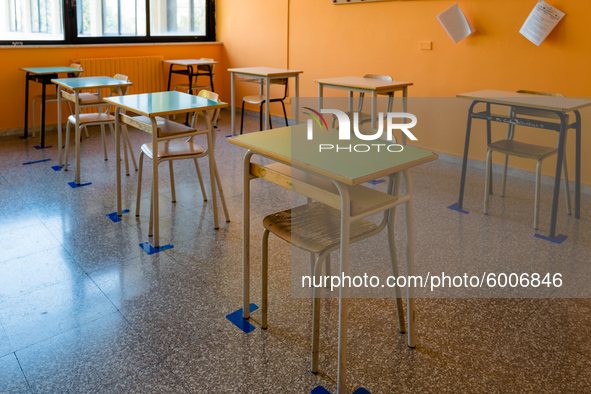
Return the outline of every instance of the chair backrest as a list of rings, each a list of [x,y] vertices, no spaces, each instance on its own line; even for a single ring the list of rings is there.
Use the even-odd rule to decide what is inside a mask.
[[[121,74],[115,74],[113,78],[118,80],[127,82],[129,81],[129,77],[125,75]],[[116,95],[118,94],[117,89],[118,88],[112,87],[110,88],[111,96]],[[126,86],[123,93],[126,94],[129,87],[127,86]]]
[[[209,72],[209,67],[211,67],[211,72],[213,73],[215,66],[215,64],[212,64],[208,66],[206,65],[201,65],[197,67],[198,70],[203,71]],[[205,61],[214,61],[214,59],[208,58],[202,58],[198,60]]]
[[[216,93],[209,91],[205,90],[201,90],[198,94],[198,97],[206,98],[215,101],[219,101],[219,95]]]
[[[79,77],[84,70],[83,70],[82,66],[78,63],[73,63],[68,67],[73,68],[74,68],[80,71],[76,72],[72,72],[67,74],[69,78]]]
[[[383,75],[369,74],[367,74],[362,77],[365,78],[370,79],[374,79],[391,82],[393,81],[393,78],[389,76]],[[364,93],[360,93],[359,100],[358,112],[361,112],[363,107],[363,103]],[[393,97],[393,94],[389,94],[390,97],[388,103],[388,108],[392,107],[391,106],[391,102]]]
[[[559,119],[558,115],[550,112],[535,109],[525,108],[512,108],[512,113],[515,115],[522,115],[550,119]],[[565,96],[559,93],[539,92],[535,91],[523,90],[518,90],[517,93],[529,94],[534,95],[565,98]]]

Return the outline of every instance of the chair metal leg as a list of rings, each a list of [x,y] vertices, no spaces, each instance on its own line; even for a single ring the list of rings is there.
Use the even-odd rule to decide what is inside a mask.
[[[172,203],[176,203],[176,199],[175,184],[174,180],[173,161],[169,159],[170,180],[171,182],[171,189],[172,199]]]
[[[315,253],[311,252],[309,252],[309,262],[310,274],[311,276],[314,275],[314,269],[316,261],[316,257]]]
[[[263,131],[263,104],[262,102],[259,106],[259,110],[260,126],[260,131]]]
[[[130,176],[129,168],[128,153],[128,145],[126,140],[124,136],[122,139],[124,156],[125,164],[126,176]],[[121,129],[123,132],[123,125]]]
[[[101,125],[101,134],[103,147],[104,155],[104,160],[108,162],[108,158],[106,145],[105,130],[104,125]],[[111,133],[113,134],[113,132],[111,129]]]
[[[139,162],[138,183],[137,191],[136,206],[136,214],[135,212],[136,217],[139,217],[140,210],[141,192],[142,173],[143,165],[143,160],[145,155],[143,151],[140,153]]]
[[[226,218],[226,222],[230,222],[229,212],[228,211],[224,195],[222,186],[217,167],[217,162],[216,164],[215,173],[216,179],[216,183],[217,183],[221,201],[224,212],[225,218]]]
[[[33,132],[32,137],[35,138],[36,132],[35,126],[36,116],[36,99],[33,100],[32,113],[33,117],[32,122],[32,126]],[[42,109],[42,106],[41,107]]]
[[[325,261],[325,276],[331,276],[331,265],[330,254],[331,253],[327,254]],[[329,285],[328,287],[330,287]]]
[[[151,188],[151,192],[150,211],[149,228],[149,232],[148,236],[151,237],[153,236],[153,220],[154,212],[153,214],[154,208],[154,180],[152,176]]]
[[[398,270],[398,265],[395,242],[395,231],[394,227],[395,219],[395,208],[390,208],[388,215],[388,237],[390,256],[391,268],[393,277],[398,278],[399,273]],[[404,334],[406,331],[405,326],[405,322],[401,291],[399,287],[395,285],[395,292],[396,306],[398,318],[399,332]],[[401,178],[397,175],[397,184]]]
[[[262,251],[261,272],[261,276],[262,305],[261,310],[262,312],[262,328],[267,330],[268,324],[268,246],[269,230],[264,229],[263,233],[262,242]]]
[[[245,103],[243,100],[242,104],[241,117],[241,122],[240,133],[242,136],[243,132],[244,114],[244,109]]]
[[[198,158],[194,158],[195,167],[196,169],[200,185],[204,201],[207,201],[207,197],[205,188],[198,162]]]
[[[84,131],[87,139],[88,137],[89,139],[89,135],[88,130],[86,126],[84,126]],[[82,140],[81,137],[80,140]]]
[[[508,167],[508,163],[509,155],[505,155],[504,161],[504,165],[502,182],[501,197],[505,197],[506,183],[507,173]]]
[[[311,372],[315,374],[318,373],[319,345],[320,305],[320,298],[317,296],[322,286],[315,286],[314,282],[320,284],[321,280],[321,272],[322,264],[326,259],[329,254],[327,251],[320,254],[315,262],[314,271],[312,277],[313,283],[313,315],[312,330],[311,363]]]
[[[572,213],[571,209],[570,188],[568,175],[567,164],[566,155],[567,154],[563,155],[563,172],[565,183],[565,191],[566,207],[567,215],[571,215]]]
[[[133,162],[135,171],[138,171],[138,168],[130,139],[127,126],[126,125],[122,125],[122,129],[124,134],[132,161]],[[112,127],[114,126],[110,125],[111,129],[112,133],[113,132]]]
[[[492,152],[489,148],[487,151],[486,172],[485,186],[484,207],[484,214],[488,214],[489,192],[489,188],[490,184],[489,180],[491,176],[492,158]]]
[[[542,159],[537,162],[536,170],[535,191],[535,198],[534,221],[534,230],[538,230],[539,226],[539,218],[540,196],[540,191],[541,175]]]
[[[69,151],[70,131],[70,127],[71,123],[67,121],[66,129],[66,133],[64,145],[65,145],[65,155],[64,171],[68,171],[68,155]]]
[[[286,127],[289,126],[288,121],[285,105],[283,101],[281,101],[281,102],[283,109],[284,117],[286,125]]]

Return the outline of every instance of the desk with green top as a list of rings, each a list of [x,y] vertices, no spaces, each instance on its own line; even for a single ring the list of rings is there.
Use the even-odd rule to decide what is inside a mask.
[[[20,69],[26,72],[25,106],[24,139],[28,138],[28,113],[29,91],[29,81],[34,81],[42,84],[42,95],[41,128],[41,140],[40,147],[45,148],[45,118],[46,96],[46,85],[51,84],[51,80],[58,77],[59,73],[77,74],[81,73],[81,70],[69,67],[38,67],[30,68],[24,67]]]
[[[121,125],[126,124],[152,134],[153,212],[154,216],[153,227],[153,243],[155,248],[160,248],[159,229],[158,176],[158,157],[159,142],[173,139],[189,137],[201,133],[197,129],[162,118],[169,115],[202,111],[227,107],[226,103],[175,91],[162,92],[122,96],[105,98],[104,101],[115,106],[115,133],[117,200],[117,213],[120,218],[122,214],[120,156],[120,146],[119,137]],[[214,227],[218,229],[217,200],[215,183],[219,178],[213,152],[214,142],[213,143],[211,119],[204,115],[206,124],[208,147],[211,151],[209,155],[209,166],[214,219]],[[125,114],[125,110],[141,115],[140,117],[131,117]],[[223,194],[221,195],[223,203]]]
[[[243,163],[243,319],[249,319],[250,286],[250,180],[261,178],[337,209],[341,210],[340,274],[349,275],[349,231],[352,223],[368,216],[405,204],[406,209],[407,265],[407,275],[413,275],[414,266],[412,184],[409,168],[437,159],[437,154],[417,147],[405,146],[401,152],[395,153],[382,148],[380,152],[362,153],[343,151],[320,152],[317,144],[332,144],[339,143],[363,144],[367,142],[352,136],[350,141],[338,141],[338,130],[332,129],[315,132],[312,141],[307,140],[307,125],[300,125],[230,137],[229,142],[247,149]],[[348,301],[348,288],[342,287],[339,291],[338,393],[345,393],[346,376]],[[398,185],[400,171],[405,176],[405,195],[396,197],[397,187],[393,189],[393,196],[362,186],[364,182],[388,175],[391,183],[395,177]],[[408,346],[415,347],[414,289],[407,286]],[[251,157],[256,154],[270,159],[278,163],[263,166],[251,162]],[[292,168],[304,171],[304,177],[292,177]],[[391,144],[391,142],[379,140],[381,144]],[[393,225],[389,229],[389,233],[393,233]]]

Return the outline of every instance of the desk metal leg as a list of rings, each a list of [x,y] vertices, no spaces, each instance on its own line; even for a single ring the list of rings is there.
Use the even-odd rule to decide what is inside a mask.
[[[371,128],[375,130],[375,122],[377,115],[377,96],[374,90],[371,93]]]
[[[235,76],[234,72],[231,72],[231,103],[230,107],[231,115],[231,135],[234,136],[235,134]]]
[[[581,117],[579,111],[574,111],[576,119],[576,164],[575,203],[575,218],[580,220],[580,200],[581,178],[581,126]]]
[[[348,287],[341,284],[339,291],[339,319],[338,342],[338,359],[337,382],[337,394],[346,394],[347,354],[347,339],[348,317]],[[340,274],[348,277],[349,271],[349,259],[350,227],[351,222],[350,211],[350,198],[348,190],[346,186],[338,182],[334,181],[334,183],[337,187],[341,196],[341,237],[340,254],[341,258],[340,265]]]
[[[208,153],[209,160],[210,178],[212,200],[213,206],[214,224],[214,228],[217,229],[219,228],[218,217],[217,203],[216,188],[216,165],[214,155],[214,146],[212,134],[213,134],[213,128],[211,120],[208,116],[205,116],[206,127],[209,131],[207,134],[209,155]]]
[[[46,81],[47,80],[43,79],[42,88],[42,105],[41,103],[42,108],[41,113],[41,142],[40,144],[41,148],[45,148],[45,123],[46,101]]]
[[[117,207],[117,214],[120,218],[122,216],[121,185],[121,172],[120,149],[120,135],[121,131],[120,112],[120,107],[115,107],[115,146],[116,178]],[[64,164],[67,166],[67,163]]]
[[[25,113],[24,128],[24,132],[23,137],[25,140],[28,136],[28,112],[29,92],[29,86],[30,74],[28,71],[26,74],[26,80],[25,101]]]
[[[300,95],[299,90],[299,74],[295,74],[295,83],[296,87],[295,88],[296,92],[294,100],[295,100],[295,125],[299,124],[299,99]]]
[[[408,88],[404,87],[402,91],[402,111],[403,113],[407,113],[407,102]],[[400,133],[402,134],[401,139],[401,143],[402,145],[406,145],[406,138],[407,138],[405,133]],[[406,123],[406,119],[407,118],[403,119],[403,122]],[[390,106],[389,111],[392,111],[392,108]]]
[[[320,112],[323,107],[323,84],[319,83],[318,86],[318,111]]]
[[[411,175],[409,169],[402,171],[405,179],[405,188],[406,194],[410,197],[409,201],[405,203],[406,229],[406,234],[407,274],[407,313],[408,335],[408,346],[412,348],[416,346],[415,312],[414,286],[413,288],[410,284],[410,277],[414,276],[414,235],[413,212],[413,192]]]
[[[80,125],[80,109],[79,90],[75,90],[75,146],[76,150],[75,157],[76,164],[75,175],[75,183],[80,186]]]
[[[168,83],[167,87],[167,91],[170,91],[171,82],[171,78],[172,74],[173,64],[171,64],[169,70]]]
[[[56,85],[57,89],[57,123],[58,145],[58,168],[61,168],[62,164],[62,126],[61,97],[61,89],[59,85]],[[66,165],[67,167],[67,162]]]
[[[153,243],[155,248],[159,248],[159,190],[158,186],[159,184],[158,167],[159,163],[158,156],[158,126],[155,117],[151,117],[152,133],[152,140],[153,158],[152,162],[153,166],[152,170],[153,174],[152,175],[153,195],[152,199],[153,211]]]
[[[269,129],[270,107],[270,80],[268,76],[265,79],[266,86],[265,87],[265,97],[266,101],[265,106],[266,106],[265,111],[265,126],[264,130],[268,130]]]
[[[491,144],[492,138],[491,122],[490,118],[488,119],[487,120],[487,148],[489,143],[490,144]],[[493,180],[492,165],[492,161],[488,164],[491,168],[490,167],[489,188],[489,195],[493,195]],[[491,107],[490,103],[487,103],[487,113],[490,117],[491,113]]]
[[[558,207],[558,202],[560,189],[562,166],[563,161],[565,140],[567,128],[566,118],[564,114],[560,113],[561,125],[559,136],[559,140],[557,156],[557,161],[555,177],[551,221],[549,238],[555,238],[556,223]]]
[[[458,209],[462,209],[465,184],[465,179],[466,175],[468,154],[469,148],[470,138],[472,119],[472,115],[474,107],[477,103],[476,101],[473,101],[469,108],[468,116],[466,133],[464,151],[463,157],[460,187],[458,203]]]
[[[250,160],[253,153],[252,151],[248,150],[245,155],[243,161],[243,318],[248,320],[250,312],[250,300],[249,296],[250,282],[250,181],[251,177],[250,170]]]
[[[188,94],[193,94],[192,88],[193,72],[193,68],[192,66],[188,66],[187,69],[189,74],[188,79],[189,77],[189,90]],[[185,123],[188,127],[189,125],[189,117],[190,113],[188,112],[187,111]]]

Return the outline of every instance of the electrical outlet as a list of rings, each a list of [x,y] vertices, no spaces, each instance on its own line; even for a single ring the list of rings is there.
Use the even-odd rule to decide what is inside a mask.
[[[420,49],[423,50],[432,50],[432,42],[430,41],[421,41],[420,44]]]

